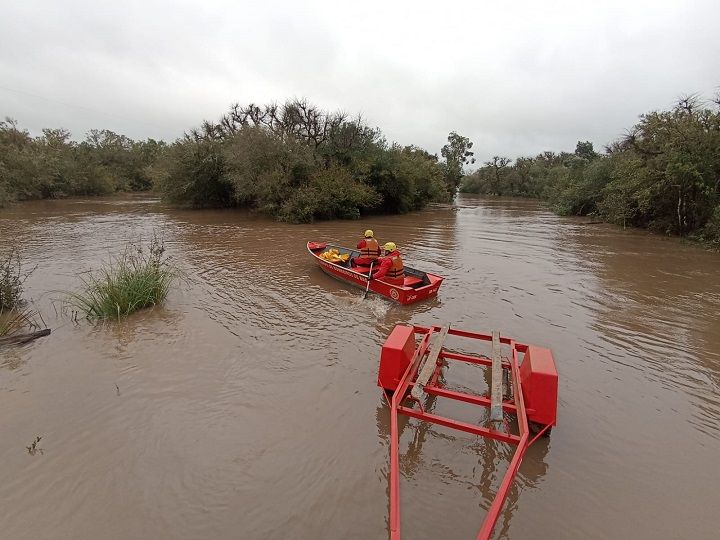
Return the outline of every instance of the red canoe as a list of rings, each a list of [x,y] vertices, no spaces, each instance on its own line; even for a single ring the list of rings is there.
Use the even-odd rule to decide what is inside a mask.
[[[369,290],[405,305],[414,303],[437,295],[438,290],[444,277],[424,272],[405,266],[406,277],[402,286],[390,284],[380,279],[374,279],[370,281]],[[332,248],[337,249],[340,255],[349,254],[351,259],[360,255],[359,251],[327,243],[307,242],[307,249],[324,272],[338,279],[365,289],[368,282],[368,267],[351,267],[349,261],[344,263],[334,263],[319,257],[323,252]]]

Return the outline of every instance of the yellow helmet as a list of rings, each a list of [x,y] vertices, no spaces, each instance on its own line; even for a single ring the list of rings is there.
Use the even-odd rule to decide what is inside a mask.
[[[390,252],[395,251],[397,248],[396,244],[393,242],[386,242],[388,243],[384,244],[383,249]]]
[[[364,234],[365,238],[372,238],[374,235],[373,231],[369,229],[367,230],[366,230]]]

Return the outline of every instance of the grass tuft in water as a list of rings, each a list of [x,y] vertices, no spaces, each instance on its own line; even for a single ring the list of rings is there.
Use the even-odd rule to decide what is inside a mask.
[[[6,310],[0,308],[0,337],[10,336],[18,333],[22,330],[37,328],[34,318],[38,314],[29,308]]]
[[[177,271],[170,263],[168,258],[164,257],[165,249],[162,241],[154,236],[147,251],[142,246],[129,245],[121,256],[113,259],[100,270],[89,273],[83,280],[83,291],[69,294],[69,303],[90,319],[119,319],[139,310],[159,304],[166,298],[172,283],[177,276]]]

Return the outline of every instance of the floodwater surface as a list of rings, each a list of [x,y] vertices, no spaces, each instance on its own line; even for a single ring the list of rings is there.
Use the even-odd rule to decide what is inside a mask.
[[[522,342],[552,348],[560,375],[558,427],[528,450],[496,528],[496,538],[606,539],[717,538],[720,502],[720,255],[678,241],[609,225],[556,217],[532,201],[481,199],[461,196],[455,206],[442,205],[409,215],[301,225],[281,224],[239,211],[178,211],[147,197],[33,202],[0,211],[0,251],[13,242],[21,248],[27,267],[37,267],[26,283],[26,296],[53,334],[22,347],[0,349],[0,539],[337,539],[383,539],[388,535],[389,415],[376,381],[380,346],[395,324],[451,323],[456,328],[483,331],[497,330]],[[474,539],[511,454],[507,445],[413,421],[404,422],[400,448],[403,539]],[[156,231],[164,237],[167,253],[184,273],[164,304],[118,323],[92,324],[75,316],[63,302],[66,291],[78,290],[82,273],[98,267],[133,241],[146,240]],[[437,298],[404,308],[334,280],[317,269],[304,247],[308,239],[353,245],[366,227],[374,229],[380,241],[396,241],[408,265],[446,276]],[[485,380],[469,368],[452,365],[447,376],[460,388],[474,388]],[[40,436],[33,454],[26,448]]]

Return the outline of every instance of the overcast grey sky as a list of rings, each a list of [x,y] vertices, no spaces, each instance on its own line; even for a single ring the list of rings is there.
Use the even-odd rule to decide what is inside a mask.
[[[173,140],[204,119],[218,119],[233,102],[269,102],[304,96],[322,107],[363,114],[370,125],[381,127],[388,139],[438,152],[452,129],[471,138],[480,161],[498,153],[514,157],[547,150],[573,150],[577,139],[592,140],[598,148],[622,134],[643,112],[670,106],[678,95],[697,92],[711,98],[720,84],[720,1],[550,1],[480,2],[368,1],[347,3],[310,1],[278,2],[125,0],[112,2],[5,0],[0,8],[0,116],[11,116],[36,135],[44,127],[66,127],[79,139],[91,128],[106,128],[134,137]]]

